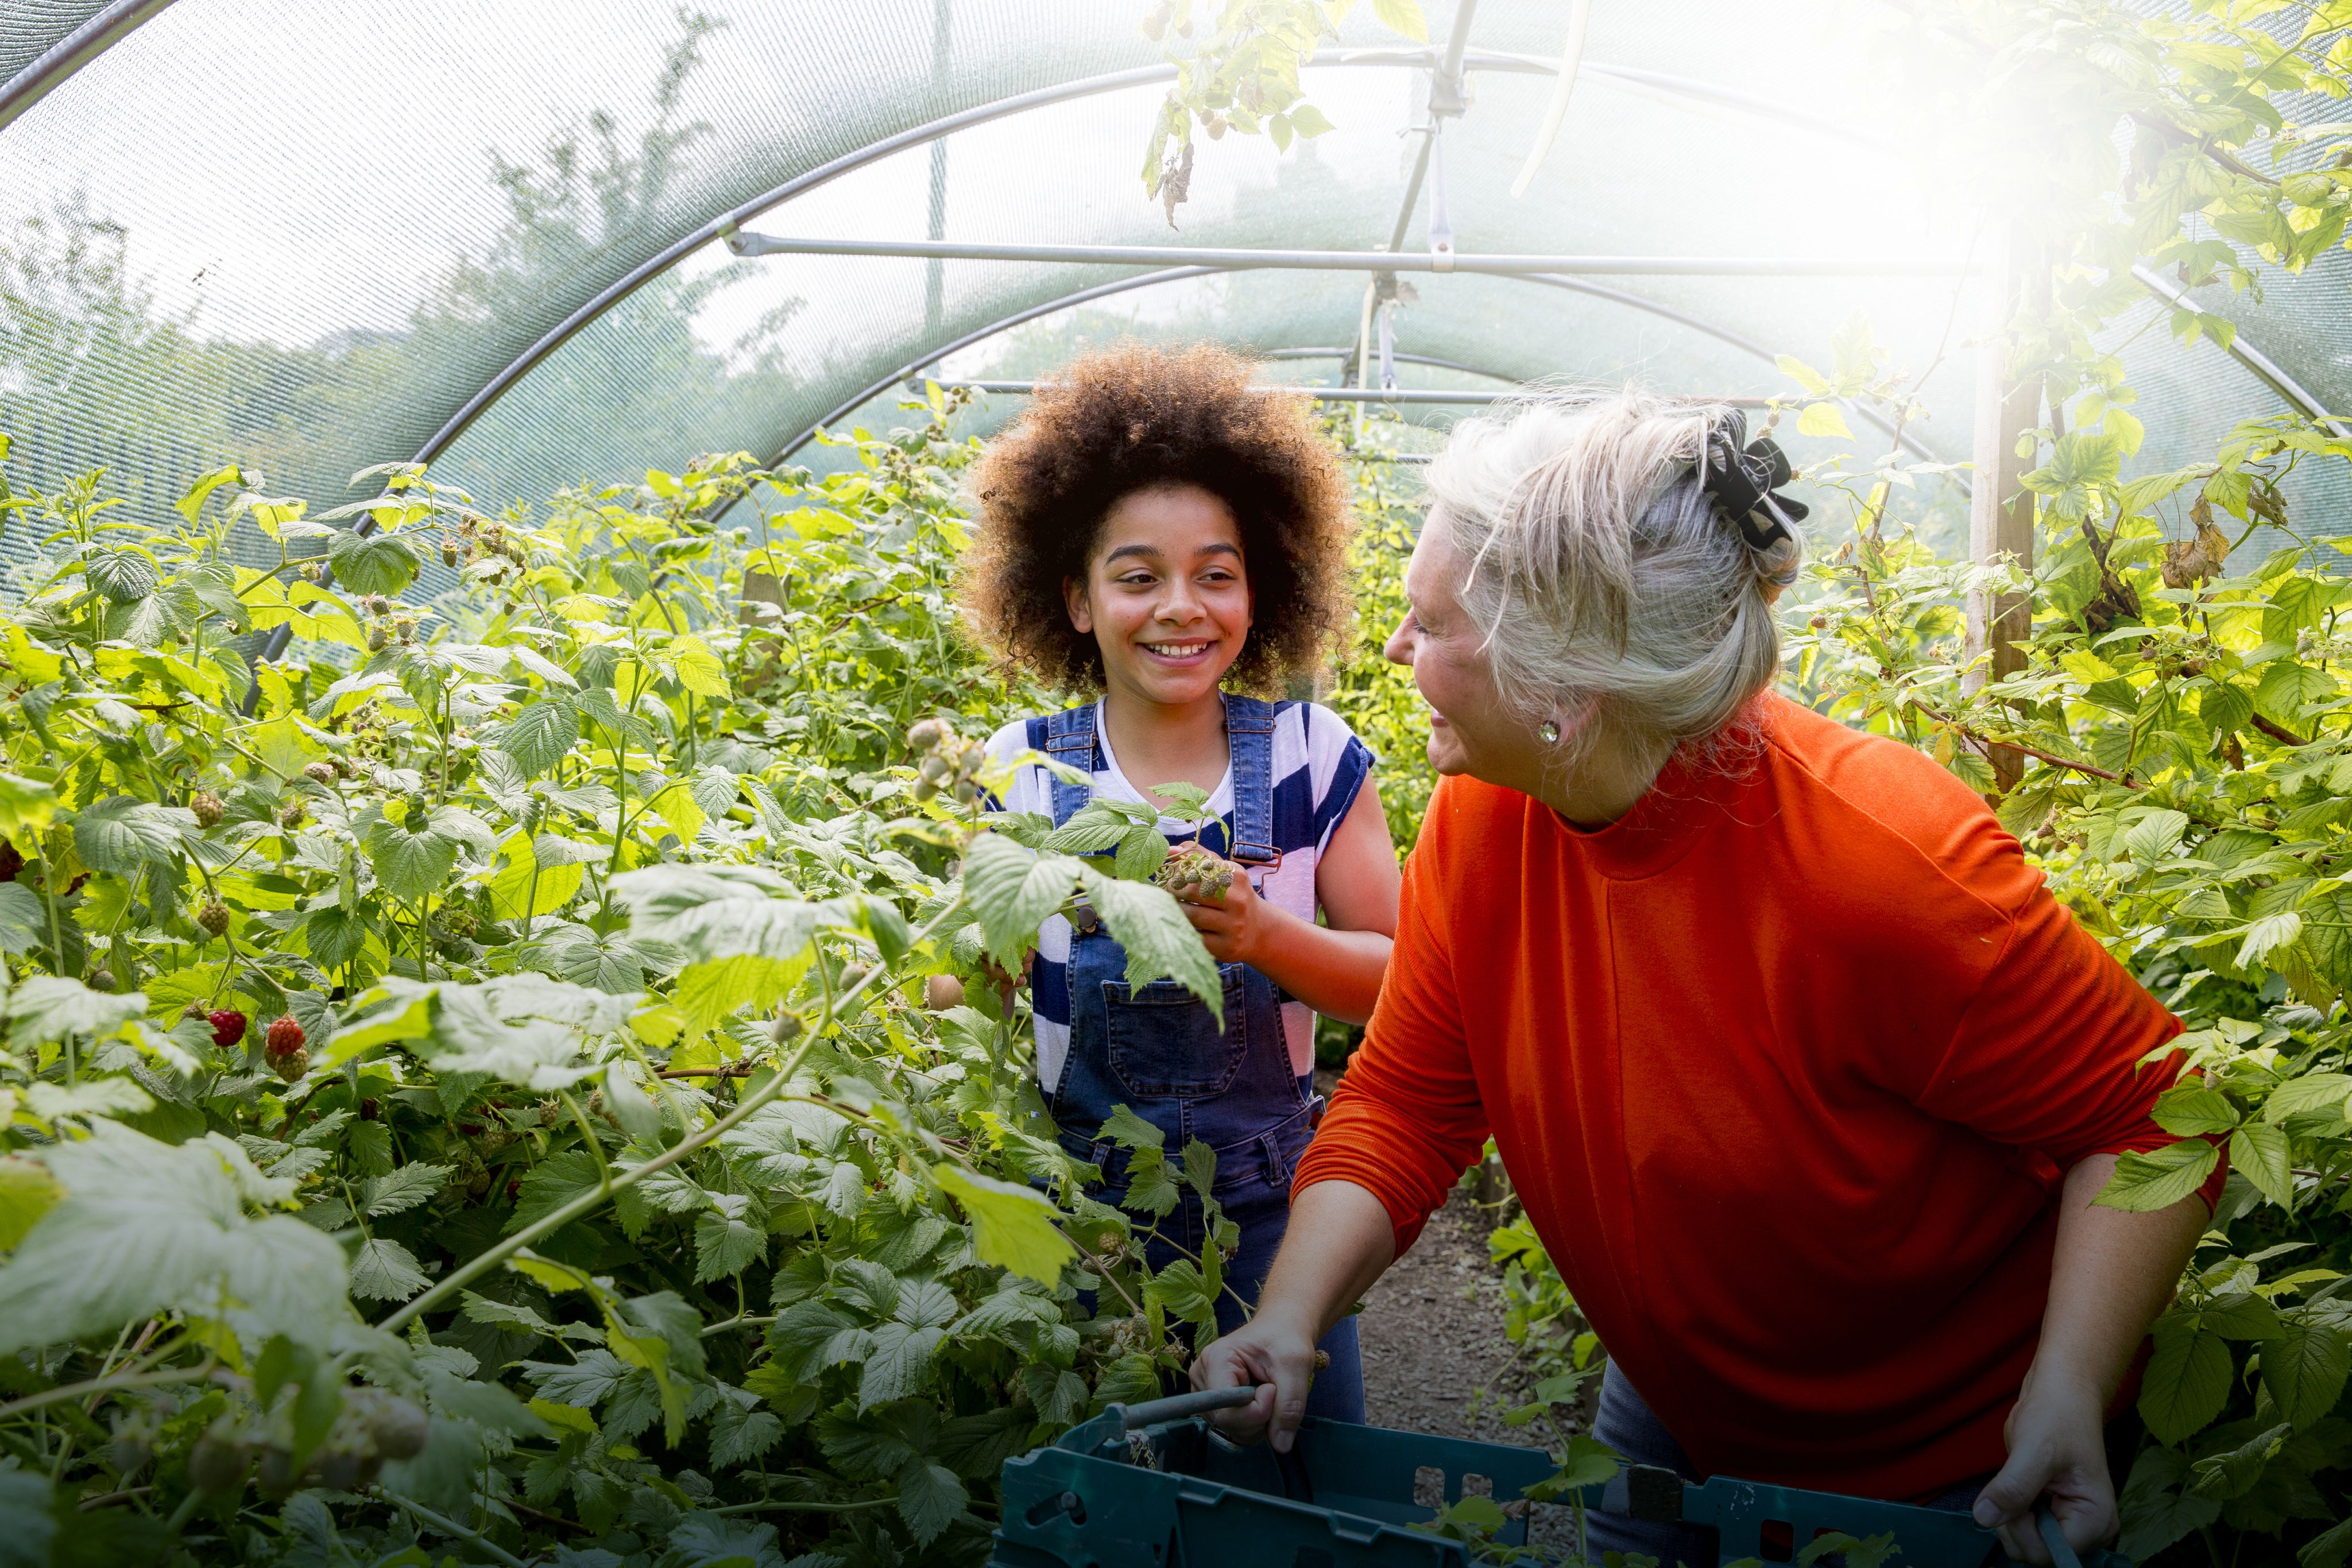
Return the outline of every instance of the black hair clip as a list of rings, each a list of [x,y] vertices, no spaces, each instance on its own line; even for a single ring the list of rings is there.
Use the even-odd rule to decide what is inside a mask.
[[[1769,436],[1760,436],[1742,449],[1738,444],[1745,432],[1744,421],[1737,413],[1710,434],[1698,464],[1700,483],[1716,506],[1738,526],[1748,546],[1761,551],[1790,538],[1790,526],[1803,519],[1810,510],[1803,503],[1772,493],[1792,478],[1792,468],[1784,452]]]

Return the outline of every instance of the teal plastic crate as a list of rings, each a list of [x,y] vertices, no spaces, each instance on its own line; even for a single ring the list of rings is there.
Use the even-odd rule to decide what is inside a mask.
[[[1227,1390],[1109,1408],[1050,1446],[1008,1461],[1003,1472],[1003,1511],[992,1561],[996,1568],[1472,1568],[1469,1547],[1420,1530],[1433,1514],[1412,1501],[1419,1470],[1443,1471],[1447,1502],[1460,1500],[1465,1476],[1486,1477],[1495,1500],[1507,1502],[1555,1472],[1542,1451],[1311,1419],[1302,1425],[1291,1455],[1223,1443],[1202,1417],[1206,1410],[1247,1401],[1248,1391]],[[1637,1467],[1583,1492],[1586,1508],[1646,1519],[1676,1519],[1717,1531],[1719,1553],[1711,1567],[1751,1558],[1784,1562],[1823,1531],[1838,1531],[1860,1539],[1892,1531],[1901,1550],[1893,1568],[1984,1568],[2011,1562],[1994,1536],[1960,1514],[1714,1477],[1703,1485],[1685,1485],[1670,1471]],[[2091,1552],[2082,1568],[2133,1568],[2121,1554]],[[1523,1520],[1496,1536],[1502,1545],[1525,1544]]]

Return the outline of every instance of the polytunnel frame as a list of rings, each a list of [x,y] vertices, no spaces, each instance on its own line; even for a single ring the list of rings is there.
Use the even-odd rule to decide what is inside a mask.
[[[1103,74],[979,105],[893,134],[802,173],[673,242],[590,298],[470,396],[418,452],[416,462],[431,462],[504,392],[568,340],[643,285],[716,237],[735,243],[735,226],[857,167],[961,130],[1048,105],[1176,77],[1173,62]],[[1467,107],[1459,88],[1465,70],[1489,69],[1559,75],[1562,60],[1465,48],[1475,0],[1460,0],[1445,50],[1325,49],[1307,57],[1309,65],[1402,67],[1432,69],[1430,115],[1390,249],[1399,270],[1455,271],[1449,234],[1433,234],[1432,254],[1410,260],[1399,246],[1446,119]],[[113,0],[0,87],[0,130],[171,4],[171,0]],[[1717,104],[1852,141],[1860,141],[1847,128],[1734,89],[1657,73],[1577,59],[1567,68],[1619,79],[1669,95]],[[2220,346],[2289,404],[2341,436],[2347,432],[2312,394],[2238,330]],[[1988,559],[1987,541],[2013,532],[2011,523],[1994,524],[1994,514],[2009,512],[1990,485],[1973,483],[1972,553]],[[1994,373],[1980,378],[1979,413],[2005,430],[2024,387],[2001,385]],[[2137,266],[2132,275],[2150,294],[2176,308],[2189,308],[2188,293]],[[1975,432],[1978,466],[2006,472],[2000,430]],[[279,627],[266,641],[264,659],[281,653],[290,627]],[[1760,347],[1685,317],[1685,323],[1743,348]],[[906,246],[898,254],[955,256],[943,242],[927,242],[928,250]],[[1585,287],[1579,291],[1650,308],[1620,291]],[[1125,247],[1152,261],[1168,256],[1161,247]],[[1554,275],[1538,280],[1576,289],[1582,279]],[[1983,622],[1972,613],[1970,643],[1981,646]],[[1528,277],[1528,258],[1508,258],[1522,265],[1495,270]],[[1272,265],[1315,266],[1299,256]],[[915,369],[950,350],[934,349]]]

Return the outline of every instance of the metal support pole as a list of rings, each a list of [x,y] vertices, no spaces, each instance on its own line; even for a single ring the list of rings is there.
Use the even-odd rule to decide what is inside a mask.
[[[2038,423],[2043,386],[2039,380],[2012,380],[2010,364],[2017,319],[2038,292],[2032,285],[2042,276],[2038,256],[2013,236],[1994,246],[1999,260],[1989,281],[1984,340],[1979,352],[1970,510],[1971,562],[1987,567],[2005,558],[2020,570],[2031,573],[2034,558],[2036,499],[2021,481],[2034,459],[2018,455],[2021,439]],[[1985,656],[1967,679],[1971,693],[2023,669],[2026,657],[2015,645],[2032,633],[2031,593],[1993,594],[1980,590],[1969,593],[1967,609],[1967,654],[1972,662]],[[1990,747],[1996,793],[2005,794],[2020,781],[2023,756],[2010,747]]]
[[[729,246],[740,256],[799,255],[1158,267],[1193,266],[1230,268],[1471,273],[1507,276],[1533,274],[1702,277],[1947,277],[1965,275],[1972,269],[1966,262],[1921,258],[1471,255],[1148,246],[997,244],[772,235],[737,229],[725,235]]]
[[[1318,402],[1365,404],[1409,404],[1482,406],[1527,393],[1528,388],[1515,386],[1494,390],[1422,389],[1258,383],[1247,389],[1254,392],[1309,397]],[[1053,383],[1024,380],[934,380],[942,391],[965,390],[985,394],[1031,395]],[[1708,396],[1688,394],[1675,401],[1746,408],[1769,407],[1769,399],[1752,396]]]

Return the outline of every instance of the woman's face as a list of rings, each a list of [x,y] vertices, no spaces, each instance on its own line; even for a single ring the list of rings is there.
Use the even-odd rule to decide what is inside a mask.
[[[1432,511],[1410,562],[1403,583],[1411,612],[1388,641],[1383,653],[1390,661],[1411,667],[1417,687],[1432,710],[1428,755],[1433,767],[1442,775],[1465,774],[1535,794],[1544,775],[1540,743],[1503,704],[1481,644],[1482,634],[1460,604],[1455,591],[1466,563],[1454,546],[1441,512]]]
[[[1116,502],[1107,516],[1084,581],[1065,583],[1068,614],[1077,632],[1096,637],[1105,664],[1107,687],[1156,705],[1183,706],[1210,697],[1242,650],[1252,622],[1252,605],[1237,522],[1224,501],[1198,486],[1171,485],[1133,492]]]

